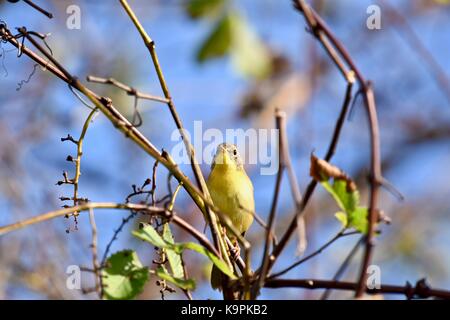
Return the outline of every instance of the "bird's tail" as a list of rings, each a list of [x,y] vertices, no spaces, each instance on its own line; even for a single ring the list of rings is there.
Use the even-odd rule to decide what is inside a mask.
[[[215,290],[217,290],[221,291],[222,289],[222,273],[213,263],[213,266],[211,272],[211,280],[210,278],[211,287]]]

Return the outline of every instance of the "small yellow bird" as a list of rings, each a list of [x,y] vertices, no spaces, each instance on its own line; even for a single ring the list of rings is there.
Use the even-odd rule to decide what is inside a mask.
[[[210,174],[207,181],[207,185],[212,198],[213,202],[221,212],[229,217],[236,229],[244,235],[251,225],[253,221],[253,214],[255,209],[253,184],[247,175],[244,168],[243,163],[236,146],[232,144],[223,143],[219,145],[212,164]],[[221,288],[221,274],[219,270],[213,266],[211,277],[211,286],[215,289]],[[231,242],[236,243],[236,239],[230,237]]]

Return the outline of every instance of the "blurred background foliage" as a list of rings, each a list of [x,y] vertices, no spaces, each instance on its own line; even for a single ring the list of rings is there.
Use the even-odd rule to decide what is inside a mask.
[[[384,176],[402,192],[406,200],[400,201],[387,192],[382,193],[380,206],[393,221],[378,238],[374,262],[381,267],[383,282],[400,284],[426,277],[433,286],[450,289],[450,202],[450,169],[450,99],[448,82],[450,63],[450,8],[445,0],[428,0],[376,2],[381,8],[382,30],[366,29],[367,8],[373,2],[350,0],[331,1],[315,0],[312,4],[347,47],[366,77],[373,81],[379,113]],[[305,29],[303,18],[292,8],[291,1],[265,0],[183,0],[151,1],[130,1],[156,44],[159,56],[174,99],[186,127],[192,131],[194,121],[201,120],[204,128],[272,128],[274,111],[277,106],[287,111],[291,153],[302,189],[308,184],[309,156],[312,151],[322,156],[329,140],[344,96],[345,84],[318,44]],[[89,110],[74,97],[65,85],[38,67],[28,83],[18,84],[27,79],[34,69],[32,61],[2,43],[0,62],[0,226],[62,206],[58,197],[72,193],[70,186],[56,186],[63,170],[72,173],[73,165],[64,160],[75,153],[74,145],[59,141],[68,134],[78,136]],[[13,4],[0,1],[0,17],[12,29],[24,25],[30,30],[51,34],[48,41],[57,59],[83,80],[88,74],[114,78],[151,94],[160,94],[157,79],[144,46],[118,2],[79,0],[74,2],[81,8],[81,30],[66,29],[67,6],[75,1],[50,0],[41,2],[56,17],[50,21],[23,3]],[[73,299],[96,298],[93,294],[84,295],[81,291],[66,289],[66,267],[73,264],[89,266],[91,261],[89,220],[83,214],[75,232],[73,221],[61,218],[0,237],[0,298]],[[90,128],[85,141],[79,194],[94,201],[124,201],[133,184],[140,185],[151,176],[153,161],[120,134],[100,114]],[[350,120],[346,123],[334,162],[357,180],[363,201],[367,201],[367,183],[369,143],[364,109],[357,99]],[[337,207],[323,190],[318,190],[306,211],[308,252],[320,246],[339,230],[339,222],[332,217]],[[356,242],[356,238],[346,237],[316,258],[290,272],[289,277],[330,278]],[[176,142],[169,140],[174,126],[165,105],[141,101],[139,105],[144,121],[141,131],[157,146],[169,150]],[[266,218],[269,210],[275,176],[260,176],[258,164],[246,167],[255,187],[257,213]],[[220,293],[210,291],[208,280],[209,263],[187,253],[188,272],[199,284],[193,298],[220,298]],[[117,211],[97,211],[100,255],[127,213]],[[138,249],[143,264],[151,265],[154,252],[130,236],[135,222],[126,225],[112,248],[112,252],[129,248]],[[133,98],[111,87],[91,84],[95,91],[112,99],[121,112],[131,118],[133,113]],[[288,186],[284,183],[276,227],[279,235],[294,213]],[[295,299],[320,297],[319,291],[265,289],[261,298]],[[203,229],[202,217],[184,193],[177,199],[176,210],[197,227]],[[253,268],[260,262],[261,228],[255,223],[247,234],[256,249],[253,253]],[[294,239],[276,266],[277,271],[293,262],[296,243]],[[157,177],[159,198],[167,193],[166,172],[160,168]],[[146,288],[141,298],[161,298],[154,280]],[[352,281],[357,277],[359,254],[343,278]],[[83,273],[83,288],[93,287],[92,275]],[[332,298],[350,298],[350,293],[334,292]],[[174,237],[179,241],[190,239],[186,234],[177,232]],[[166,295],[166,299],[183,297],[178,293]],[[209,172],[208,165],[202,165],[205,175]],[[190,172],[189,166],[181,165],[185,172]]]

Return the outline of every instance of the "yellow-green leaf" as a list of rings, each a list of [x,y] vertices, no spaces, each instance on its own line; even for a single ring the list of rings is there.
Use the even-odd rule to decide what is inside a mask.
[[[199,62],[203,62],[209,59],[221,57],[229,52],[232,45],[233,16],[226,15],[221,18],[205,41],[203,43],[198,51],[197,55],[197,59]]]
[[[173,250],[168,250],[164,249],[166,252],[167,257],[172,273],[172,274],[175,278],[179,278],[182,279],[185,277],[182,262],[181,255]],[[168,223],[163,224],[163,237],[165,241],[171,244],[174,244],[174,240]]]
[[[190,242],[186,243],[177,244],[184,249],[189,249],[201,254],[207,257],[214,265],[231,279],[235,281],[236,277],[233,272],[228,266],[225,262],[208,250],[204,247],[196,243]]]
[[[365,207],[357,207],[349,216],[349,226],[354,228],[356,230],[364,234],[367,234],[368,228],[368,209]]]
[[[192,279],[186,279],[173,276],[168,273],[164,268],[160,266],[160,267],[157,268],[155,272],[158,277],[162,279],[170,282],[180,288],[187,290],[194,290],[196,286],[195,281]]]
[[[347,214],[344,212],[340,211],[336,213],[335,212],[335,216],[337,220],[341,222],[343,228],[347,228],[348,227],[348,223]]]
[[[269,75],[272,67],[272,60],[268,49],[245,19],[237,14],[235,13],[231,15],[232,19],[232,45],[230,55],[231,53],[232,62],[237,71],[246,77],[260,79]]]

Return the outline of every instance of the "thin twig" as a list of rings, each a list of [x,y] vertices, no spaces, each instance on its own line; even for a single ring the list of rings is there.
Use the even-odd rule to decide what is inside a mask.
[[[255,212],[246,208],[240,204],[239,203],[239,208],[243,210],[254,217],[255,221],[263,228],[266,230],[268,230],[267,224],[264,221],[262,217],[261,217]],[[275,234],[272,229],[272,231],[270,231],[272,234],[273,243],[274,247],[278,242],[277,238]]]
[[[152,205],[155,205],[156,201],[156,194],[155,196],[156,189],[156,185],[157,167],[159,162],[157,161],[156,160],[153,166],[152,173],[152,180],[151,195]]]
[[[280,191],[283,173],[285,169],[285,153],[284,149],[288,146],[284,145],[285,141],[282,139],[282,135],[279,133],[278,146],[278,169],[272,203],[268,219],[265,238],[263,254],[258,280],[252,289],[252,299],[256,299],[257,296],[260,290],[264,285],[267,275],[270,270],[271,259],[270,250],[270,246],[272,242],[273,226],[275,218],[278,201],[281,191]],[[286,116],[284,112],[276,112],[276,127],[279,131],[286,127],[285,126]]]
[[[405,286],[391,285],[381,285],[379,289],[375,288],[371,289],[365,287],[363,292],[370,294],[400,294],[405,295],[407,299],[422,298],[420,299],[433,298],[450,299],[450,291],[448,291],[437,289],[432,289],[426,284],[425,279],[417,281],[416,286],[412,286],[408,281]],[[266,281],[265,288],[288,288],[286,287],[294,288],[317,289],[326,289],[345,290],[356,291],[358,287],[359,283],[322,280],[310,279],[274,279]]]
[[[101,268],[105,268],[106,266],[106,261],[110,252],[112,245],[118,238],[119,233],[123,230],[124,226],[130,221],[137,215],[137,212],[133,211],[125,218],[123,218],[118,228],[114,230],[113,235],[110,240],[107,244],[105,250],[103,254],[102,259],[100,264]],[[100,280],[100,298],[104,298],[104,291],[103,278],[101,275]]]
[[[404,39],[410,46],[413,50],[420,58],[420,63],[426,63],[429,71],[444,94],[450,103],[450,80],[445,71],[439,64],[431,52],[426,47],[423,42],[408,22],[406,18],[392,5],[386,1],[380,1],[383,6],[383,12],[386,12],[394,23],[398,23],[403,30]]]
[[[279,133],[283,148],[281,151],[283,154],[282,156],[284,165],[286,169],[288,176],[289,183],[293,200],[294,200],[297,212],[301,210],[302,196],[297,179],[297,177],[293,167],[289,149],[289,143],[287,133],[286,122],[285,120],[280,122]],[[303,215],[297,215],[297,227],[299,239],[299,243],[297,251],[300,256],[306,249],[307,243],[305,225],[305,221]],[[286,116],[283,112],[282,114],[276,116]],[[277,114],[281,112],[282,111],[277,111]]]
[[[89,219],[91,227],[92,237],[92,242],[90,246],[91,247],[93,268],[95,275],[95,290],[98,294],[101,299],[101,292],[100,281],[101,277],[100,270],[100,266],[98,262],[97,243],[97,229],[95,219],[94,212],[92,208],[90,208],[89,211]]]
[[[363,237],[362,235],[358,241],[344,260],[333,277],[332,281],[339,281],[345,271],[349,265],[351,261],[357,252],[360,246],[363,242],[364,240],[364,236]],[[329,296],[331,293],[332,289],[326,289],[321,298],[321,300],[327,300]]]
[[[108,84],[116,87],[124,91],[129,95],[134,96],[141,99],[160,102],[164,103],[168,103],[170,101],[166,98],[161,97],[152,95],[139,91],[136,89],[116,80],[113,78],[103,78],[95,76],[90,75],[85,79],[89,82],[103,84]]]
[[[94,108],[89,114],[85,121],[79,138],[77,141],[77,154],[75,162],[75,176],[72,181],[73,181],[73,206],[79,205],[79,197],[78,193],[79,187],[79,180],[81,173],[81,161],[83,153],[83,144],[86,133],[91,122],[93,118],[97,111],[97,108]],[[77,223],[77,213],[74,214],[75,223]]]
[[[189,279],[189,275],[186,267],[185,262],[183,258],[183,253],[180,253],[180,258],[183,269],[184,278],[187,279]],[[186,296],[188,300],[193,300],[193,297],[191,291],[186,289],[183,289],[183,292]]]
[[[36,10],[48,17],[50,19],[54,18],[53,17],[53,14],[47,11],[30,0],[23,0],[24,2],[32,7]]]
[[[359,233],[357,232],[352,232],[344,233],[346,229],[343,229],[334,236],[318,249],[307,256],[294,263],[290,266],[270,276],[269,279],[273,279],[279,277],[284,274],[288,272],[299,265],[302,264],[307,261],[321,253],[328,247],[332,244],[337,240],[343,237]]]

